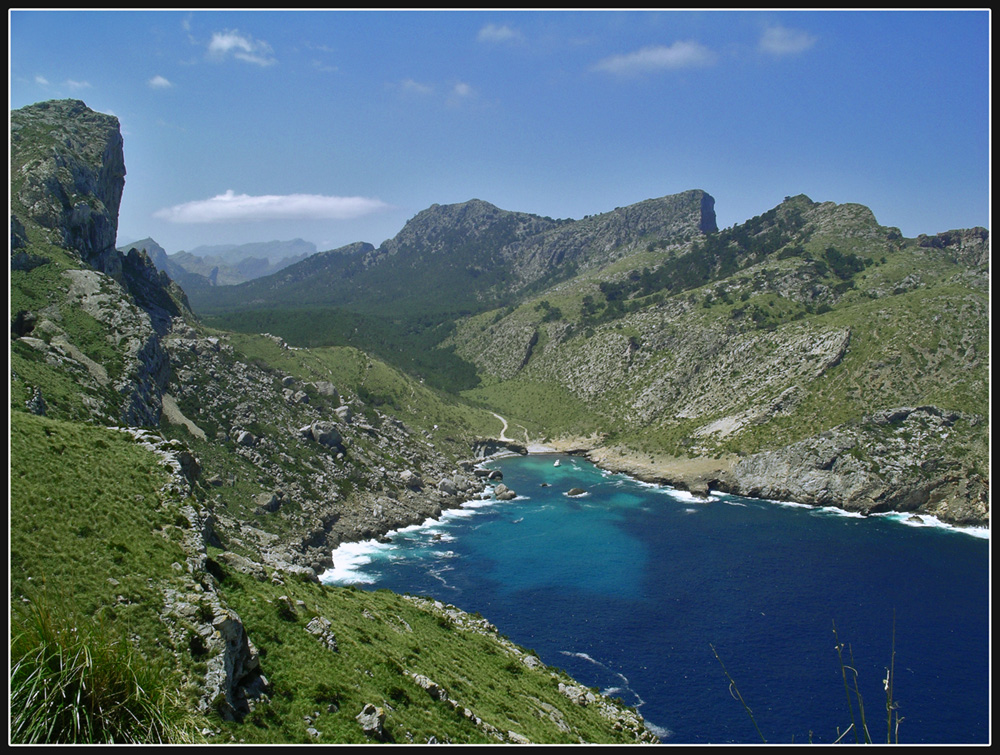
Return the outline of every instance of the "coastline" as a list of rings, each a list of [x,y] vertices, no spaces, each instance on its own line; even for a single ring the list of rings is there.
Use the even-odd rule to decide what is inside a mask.
[[[982,539],[990,539],[989,524],[963,525],[945,521],[931,514],[917,511],[891,511],[863,514],[843,506],[780,500],[747,495],[727,487],[716,487],[717,483],[730,477],[730,470],[738,457],[731,455],[718,458],[704,457],[677,457],[664,454],[641,453],[630,449],[602,445],[599,436],[555,439],[544,445],[536,444],[528,446],[529,454],[565,454],[582,456],[599,468],[614,473],[621,473],[640,481],[688,491],[697,499],[707,501],[711,492],[727,493],[764,500],[775,504],[827,510],[849,516],[867,516],[893,518],[908,526],[928,527],[955,532]]]
[[[529,446],[529,453],[563,453],[583,456],[596,466],[607,471],[626,474],[641,481],[686,490],[699,497],[707,497],[711,489],[715,489],[713,484],[727,477],[737,457],[730,455],[717,458],[707,457],[678,457],[665,454],[645,453],[619,447],[602,445],[600,437],[559,438],[544,445]]]
[[[637,451],[612,445],[603,445],[603,437],[595,436],[562,437],[542,443],[530,443],[515,450],[505,447],[474,460],[475,467],[500,458],[521,455],[564,454],[583,457],[600,469],[613,473],[619,473],[648,484],[667,486],[690,493],[694,501],[708,501],[711,492],[728,493],[756,498],[734,488],[730,472],[739,457],[732,455],[718,457],[682,457]],[[459,510],[473,503],[481,502],[491,486],[477,478],[477,485],[463,494],[447,495],[430,486],[411,497],[412,508],[400,506],[386,512],[378,522],[362,516],[362,521],[344,521],[334,551],[344,545],[371,543],[386,539],[403,528],[430,526],[447,512]],[[762,498],[773,503],[831,510],[855,516],[892,516],[911,526],[927,526],[959,532],[981,538],[989,538],[989,525],[958,525],[919,511],[893,511],[864,514],[842,505],[810,503]]]

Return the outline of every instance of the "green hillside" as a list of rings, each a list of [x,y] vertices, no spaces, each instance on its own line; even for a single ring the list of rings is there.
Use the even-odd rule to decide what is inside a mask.
[[[416,598],[327,587],[318,583],[338,542],[373,537],[432,516],[484,492],[486,480],[475,472],[474,443],[499,431],[497,418],[350,345],[295,349],[278,336],[209,329],[189,310],[185,294],[138,249],[120,253],[113,246],[125,166],[117,119],[91,111],[80,101],[55,101],[12,112],[12,188],[10,457],[11,741],[97,743],[609,742],[655,741],[635,712],[586,690],[505,638],[484,619]]]

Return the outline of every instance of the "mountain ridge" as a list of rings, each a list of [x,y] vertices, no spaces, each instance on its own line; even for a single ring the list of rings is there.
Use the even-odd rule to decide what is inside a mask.
[[[448,205],[435,204],[412,217],[396,236],[376,248],[362,241],[308,260],[308,277],[292,267],[279,274],[245,284],[239,289],[202,292],[191,299],[197,311],[215,314],[249,303],[261,309],[294,300],[300,306],[321,304],[365,311],[383,311],[387,300],[396,306],[411,305],[427,310],[435,308],[433,293],[443,285],[452,291],[458,308],[476,312],[491,304],[503,303],[525,288],[545,286],[546,281],[568,276],[578,268],[603,264],[615,255],[626,254],[637,242],[634,234],[669,239],[687,238],[715,227],[714,200],[703,191],[695,190],[643,202],[580,220],[561,220],[502,209],[479,199]],[[361,244],[365,250],[361,256],[342,253]],[[323,270],[320,259],[330,264]]]

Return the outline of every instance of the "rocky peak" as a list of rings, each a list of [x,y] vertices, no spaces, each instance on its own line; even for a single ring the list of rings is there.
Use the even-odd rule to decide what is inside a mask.
[[[166,250],[153,239],[149,237],[118,247],[119,251],[126,254],[133,249],[144,251],[149,257],[158,270],[169,272],[167,265],[168,261],[168,256]]]
[[[931,236],[921,234],[917,239],[918,245],[925,248],[938,249],[942,250],[949,254],[954,261],[974,269],[988,270],[990,253],[989,231],[981,226],[969,229],[951,230]]]
[[[434,254],[461,245],[479,242],[488,242],[496,249],[545,231],[556,226],[558,221],[531,214],[504,210],[480,199],[473,199],[463,203],[445,205],[435,204],[414,216],[395,237],[383,243],[379,250],[381,254],[390,256],[402,252],[420,251]]]
[[[11,113],[12,211],[24,221],[31,221],[52,233],[52,242],[78,253],[82,259],[102,271],[113,275],[120,271],[115,244],[118,222],[118,212],[125,182],[123,144],[118,118],[91,110],[80,100],[55,100],[24,107]]]

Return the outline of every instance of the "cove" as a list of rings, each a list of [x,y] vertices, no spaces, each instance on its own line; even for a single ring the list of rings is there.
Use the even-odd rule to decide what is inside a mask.
[[[887,726],[883,682],[895,648],[895,687],[901,743],[987,743],[989,735],[989,543],[987,534],[920,525],[906,516],[864,518],[837,511],[716,494],[704,503],[685,493],[606,472],[575,456],[534,455],[499,459],[489,465],[504,472],[504,483],[519,494],[514,501],[476,500],[435,520],[395,532],[387,543],[346,544],[333,553],[335,568],[322,581],[429,596],[485,616],[510,638],[584,683],[635,706],[664,743],[759,743],[761,739],[740,703],[731,696],[721,658],[768,743],[831,743],[851,725],[833,629],[852,657],[873,741],[886,742]],[[587,491],[579,497],[566,495],[575,486]]]

